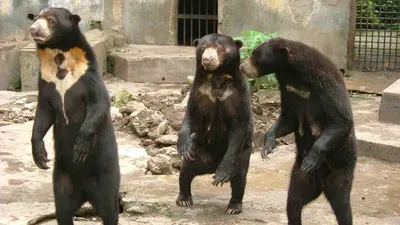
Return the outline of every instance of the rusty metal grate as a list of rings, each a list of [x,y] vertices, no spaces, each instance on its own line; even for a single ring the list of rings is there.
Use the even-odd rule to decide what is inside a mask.
[[[218,4],[217,0],[179,0],[178,19],[178,45],[191,46],[193,41],[197,38],[200,38],[205,35],[218,32]]]
[[[353,56],[353,64],[356,69],[364,71],[396,70],[400,70],[400,4],[400,0],[357,0],[357,14],[356,21],[355,42]]]

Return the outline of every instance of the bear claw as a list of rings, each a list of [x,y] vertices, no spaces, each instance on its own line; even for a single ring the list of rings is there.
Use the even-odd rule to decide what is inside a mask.
[[[179,195],[176,201],[176,204],[181,207],[189,207],[193,205],[193,201],[191,196],[187,197],[185,197],[181,195]]]
[[[242,211],[242,204],[238,203],[229,203],[227,207],[226,207],[224,211],[226,214],[233,215],[240,214]]]

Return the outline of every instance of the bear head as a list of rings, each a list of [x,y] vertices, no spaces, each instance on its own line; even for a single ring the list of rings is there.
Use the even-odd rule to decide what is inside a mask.
[[[243,62],[240,66],[241,72],[250,78],[254,78],[268,74],[280,72],[287,68],[290,54],[291,54],[285,40],[281,38],[273,38],[261,44],[255,48],[250,57]]]
[[[57,45],[68,40],[78,37],[80,32],[78,24],[81,19],[79,15],[73,14],[66,9],[62,8],[50,8],[42,10],[38,15],[30,13],[26,17],[34,23],[30,27],[30,33],[33,39],[37,44],[47,46],[52,46]]]
[[[226,69],[231,70],[236,67],[237,68],[240,63],[240,54],[239,50],[243,45],[240,40],[233,40],[230,36],[219,34],[210,34],[204,36],[200,39],[193,40],[193,44],[196,48],[196,55],[197,67],[205,71],[212,72],[217,71],[226,72]]]

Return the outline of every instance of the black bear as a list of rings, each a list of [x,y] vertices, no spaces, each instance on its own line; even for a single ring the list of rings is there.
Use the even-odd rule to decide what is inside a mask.
[[[191,206],[193,203],[191,189],[191,183],[195,176],[215,173],[214,180],[212,184],[216,186],[227,182],[231,182],[232,194],[230,201],[224,211],[229,214],[239,214],[242,210],[242,201],[245,189],[250,157],[252,150],[253,128],[249,86],[245,78],[239,70],[240,60],[239,50],[242,46],[242,42],[225,35],[211,34],[195,40],[193,43],[196,48],[196,74],[191,89],[186,112],[178,138],[178,150],[184,161],[179,178],[180,193],[176,201],[177,206]]]
[[[350,196],[357,157],[356,140],[351,105],[341,72],[329,59],[317,50],[302,43],[279,38],[275,38],[265,42],[256,48],[248,60],[242,63],[240,67],[241,71],[249,77],[256,77],[272,73],[276,73],[281,95],[281,114],[273,126],[266,132],[262,154],[263,159],[275,149],[275,139],[294,132],[297,146],[297,156],[292,170],[287,202],[287,212],[289,224],[301,224],[301,213],[304,206],[314,200],[323,192],[330,203],[339,224],[344,225],[352,225],[352,213],[350,201]]]
[[[49,8],[42,11],[37,15],[29,14],[27,18],[34,21],[30,28],[30,33],[37,45],[37,49],[40,62],[40,76],[38,84],[38,104],[34,122],[31,141],[33,158],[36,165],[41,169],[50,169],[47,165],[48,159],[43,139],[48,130],[53,126],[54,137],[55,159],[53,175],[53,184],[57,222],[61,225],[73,224],[73,216],[75,211],[81,207],[83,203],[87,201],[91,203],[105,225],[118,225],[120,175],[118,153],[116,139],[110,113],[110,99],[101,74],[100,74],[94,53],[78,26],[81,17],[62,8]]]

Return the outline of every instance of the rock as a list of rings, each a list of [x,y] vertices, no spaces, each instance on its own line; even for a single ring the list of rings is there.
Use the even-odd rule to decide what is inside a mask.
[[[167,145],[173,145],[177,144],[178,136],[176,135],[171,134],[169,135],[164,135],[156,139],[155,142],[156,144]]]
[[[172,155],[177,153],[177,150],[175,148],[171,147],[158,148],[153,146],[149,146],[151,147],[146,148],[146,151],[148,155],[153,157],[157,155],[161,154],[169,156],[173,156]]]
[[[32,110],[36,109],[37,105],[37,103],[35,102],[31,102],[33,103],[28,103],[23,106],[22,110]]]
[[[35,114],[32,112],[28,110],[23,110],[21,114],[23,118],[25,118],[29,120],[33,120],[35,118]]]
[[[177,152],[175,152],[171,155],[170,159],[170,163],[173,168],[180,170],[182,168],[183,162],[181,158]]]
[[[113,106],[110,108],[110,112],[112,120],[113,121],[117,120],[122,119],[122,114],[120,113],[118,108]]]
[[[153,140],[157,139],[158,138],[165,133],[165,132],[168,127],[168,121],[166,120],[162,122],[161,122],[156,129],[155,129],[149,133],[148,132],[148,137],[149,137]]]
[[[0,108],[0,112],[1,114],[8,113],[12,112],[12,110],[8,108]]]
[[[129,101],[127,105],[120,108],[120,113],[124,114],[128,114],[129,115],[136,111],[145,109],[146,108],[147,108],[143,103],[135,101]]]
[[[21,113],[22,110],[19,108],[15,107],[11,109],[11,111],[17,114]]]
[[[134,205],[135,206],[132,206],[126,209],[125,212],[132,214],[143,214],[147,213],[147,210],[142,207]]]
[[[252,109],[254,113],[258,115],[262,115],[263,113],[263,109],[261,105],[257,103],[253,103],[252,105]]]
[[[0,121],[0,126],[5,126],[13,124],[11,123],[13,122],[5,121]]]
[[[146,139],[142,141],[142,145],[145,146],[149,146],[154,144],[154,141],[150,139]]]
[[[182,105],[187,106],[188,100],[190,96],[190,92],[188,92],[184,99],[181,101],[180,105]]]
[[[155,111],[146,108],[144,109],[133,112],[129,117],[131,118],[131,127],[134,133],[140,137],[142,137],[146,136],[149,132],[154,130],[159,124],[165,121],[165,119],[161,112]]]
[[[27,100],[27,98],[22,98],[18,100],[14,103],[17,104],[22,105],[26,104]]]
[[[170,157],[166,156],[167,155],[160,154],[149,159],[147,166],[148,170],[154,175],[160,175],[171,174],[172,172],[172,167],[170,163]]]

